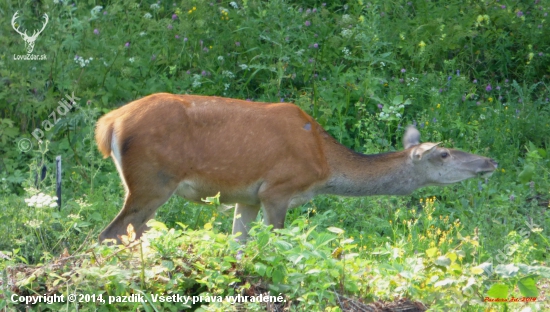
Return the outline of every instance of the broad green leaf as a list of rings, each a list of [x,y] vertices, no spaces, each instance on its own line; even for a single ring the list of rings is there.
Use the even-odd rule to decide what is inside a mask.
[[[538,288],[537,290],[536,284],[533,278],[529,277],[527,277],[518,281],[517,285],[521,293],[524,297],[538,297],[539,293]]]
[[[457,254],[453,252],[450,252],[449,254],[448,252],[446,256],[452,261],[450,262],[455,262],[457,258]]]
[[[284,268],[282,267],[277,267],[277,268],[273,270],[272,277],[273,282],[275,283],[279,283],[283,281],[284,277],[284,271],[283,273]]]
[[[434,286],[435,287],[440,287],[448,285],[452,285],[455,281],[455,280],[448,278],[443,280],[442,280],[435,283]]]
[[[532,180],[533,175],[534,177],[535,171],[535,166],[531,164],[526,164],[528,165],[525,165],[523,170],[518,176],[519,180],[523,183],[526,183]]]
[[[396,96],[395,96],[392,103],[395,105],[397,105],[403,103],[403,95],[398,95]]]
[[[336,227],[328,227],[327,230],[333,233],[337,234],[341,234],[345,232],[344,230]]]
[[[515,276],[518,273],[519,269],[518,267],[513,264],[509,264],[505,265],[498,265],[495,269],[495,273],[496,273],[502,277],[507,278]]]
[[[269,240],[269,233],[265,232],[259,232],[257,236],[258,244],[259,246],[264,247],[268,244]]]
[[[267,267],[266,266],[266,265],[260,262],[259,262],[255,264],[254,265],[255,271],[261,276],[265,276]]]
[[[493,273],[493,267],[492,263],[488,262],[484,262],[476,267],[481,269],[489,275]]]
[[[175,269],[174,268],[174,264],[173,261],[167,260],[162,260],[162,266],[163,266],[168,269],[171,270]]]
[[[448,257],[444,256],[439,256],[434,262],[436,265],[441,266],[447,267],[451,264],[451,260]]]
[[[292,249],[293,245],[288,242],[282,240],[278,240],[273,243],[274,247],[275,245],[279,250],[283,250],[286,251]]]
[[[159,231],[166,230],[168,230],[167,226],[163,223],[154,219],[152,219],[147,222],[147,226],[148,226],[155,229]]]
[[[471,273],[478,275],[483,273],[485,271],[482,268],[478,267],[474,267],[470,269]]]
[[[541,277],[545,278],[550,279],[550,267],[547,267],[539,266],[535,268],[538,270],[536,270]]]
[[[348,244],[353,242],[355,240],[352,238],[347,239],[343,240],[341,244],[343,245]]]
[[[435,247],[433,248],[427,249],[426,252],[427,256],[431,258],[435,257],[437,254],[438,249]]]
[[[487,295],[492,298],[494,298],[503,299],[508,298],[508,286],[504,284],[497,284],[499,283],[492,285],[488,291],[487,290]]]

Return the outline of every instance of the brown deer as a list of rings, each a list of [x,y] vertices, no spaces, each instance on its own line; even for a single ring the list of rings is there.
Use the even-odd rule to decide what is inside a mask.
[[[189,200],[200,202],[202,198],[220,193],[220,203],[236,203],[232,233],[242,232],[240,239],[246,239],[251,221],[256,219],[259,209],[263,207],[264,223],[282,229],[287,210],[305,203],[318,194],[333,194],[347,196],[386,195],[406,195],[419,188],[432,185],[447,185],[480,175],[490,175],[498,166],[493,159],[437,146],[440,143],[419,143],[420,133],[413,126],[407,129],[403,139],[405,150],[374,155],[364,155],[349,149],[335,140],[310,116],[294,104],[280,103],[262,103],[219,97],[158,93],[136,100],[105,115],[98,120],[95,135],[100,152],[106,157],[111,156],[117,168],[126,191],[125,205],[116,217],[100,235],[99,239],[119,239],[129,224],[133,225],[138,237],[147,229],[146,222],[154,216],[155,211],[175,193]]]

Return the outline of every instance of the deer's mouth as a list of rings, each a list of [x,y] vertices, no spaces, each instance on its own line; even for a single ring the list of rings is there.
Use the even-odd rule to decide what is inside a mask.
[[[487,178],[491,176],[494,172],[494,170],[490,170],[492,171],[484,171],[478,172],[478,176],[483,178]]]
[[[489,166],[484,166],[487,168],[481,169],[480,169],[476,172],[478,176],[486,178],[491,176],[498,167],[498,163],[495,160],[491,159],[489,161]]]

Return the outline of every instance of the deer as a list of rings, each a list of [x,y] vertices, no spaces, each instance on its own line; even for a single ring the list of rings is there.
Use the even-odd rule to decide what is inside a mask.
[[[266,103],[211,96],[156,93],[131,102],[102,116],[96,124],[95,137],[99,150],[105,158],[111,157],[117,169],[126,193],[123,208],[99,236],[99,240],[113,239],[118,242],[131,223],[138,238],[148,229],[146,224],[154,215],[157,209],[174,194],[195,202],[220,194],[219,203],[235,204],[232,232],[241,241],[246,241],[252,223],[262,208],[264,223],[276,229],[283,228],[287,211],[308,202],[318,194],[331,194],[344,196],[407,195],[416,189],[428,186],[444,186],[479,176],[489,177],[499,165],[493,159],[439,146],[440,143],[420,143],[420,133],[413,125],[407,128],[403,137],[404,150],[371,155],[361,154],[341,144],[326,131],[309,115],[296,105],[289,103]]]
[[[11,23],[12,26],[15,31],[22,36],[22,37],[25,42],[25,43],[28,55],[29,54],[33,52],[35,42],[38,36],[45,28],[49,20],[48,14],[44,14],[43,17],[45,20],[41,29],[38,31],[35,30],[31,36],[28,36],[26,31],[22,33],[23,32],[19,31],[19,27],[16,28],[16,24],[15,22],[18,17],[18,11],[16,11],[12,18]]]

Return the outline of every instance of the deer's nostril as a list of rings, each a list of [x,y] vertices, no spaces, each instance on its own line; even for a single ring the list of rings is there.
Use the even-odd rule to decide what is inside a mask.
[[[490,158],[490,162],[494,165],[495,169],[498,168],[498,164],[495,160],[491,159]]]

